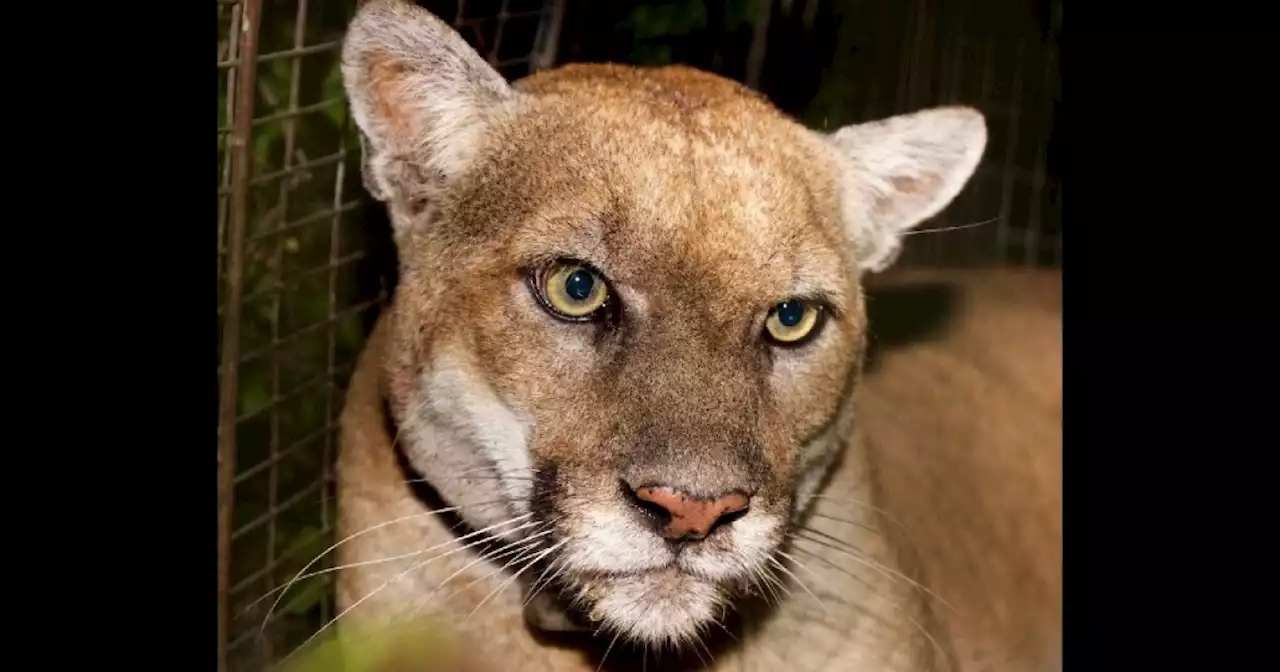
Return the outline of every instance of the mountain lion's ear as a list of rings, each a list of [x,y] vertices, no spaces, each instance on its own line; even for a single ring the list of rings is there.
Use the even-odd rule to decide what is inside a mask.
[[[839,168],[843,220],[854,246],[856,258],[864,272],[878,272],[892,265],[901,249],[902,237],[908,230],[938,213],[956,197],[972,175],[985,149],[987,133],[984,117],[975,109],[964,107],[940,107],[872,122],[847,126],[824,137],[825,141],[834,151]]]
[[[342,51],[342,74],[353,117],[359,129],[364,153],[362,169],[366,189],[378,200],[412,202],[427,200],[466,170],[496,109],[514,94],[502,76],[493,69],[452,28],[426,10],[404,0],[370,0],[360,8],[348,28]]]

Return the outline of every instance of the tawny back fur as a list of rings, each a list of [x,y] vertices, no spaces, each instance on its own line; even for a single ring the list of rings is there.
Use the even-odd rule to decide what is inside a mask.
[[[1059,431],[1060,327],[1054,291],[1027,292],[1057,277],[986,271],[947,274],[959,293],[958,311],[936,343],[882,348],[864,377],[866,342],[880,345],[863,296],[863,276],[891,266],[905,232],[945,207],[973,173],[987,138],[981,115],[965,108],[943,108],[822,133],[805,129],[738,84],[686,68],[566,67],[508,86],[439,20],[401,0],[374,0],[360,10],[343,48],[344,77],[364,146],[364,183],[391,213],[401,262],[400,287],[365,349],[348,391],[339,461],[339,629],[351,647],[367,632],[427,616],[472,643],[481,668],[579,670],[626,667],[748,669],[867,670],[1045,670],[1058,666]],[[662,538],[672,514],[641,496],[650,490],[676,494],[663,501],[750,502],[697,537]]]
[[[890,305],[931,303],[925,297],[945,293],[952,313],[931,333],[918,334],[912,343],[886,350],[867,374],[858,392],[860,429],[871,460],[877,505],[891,512],[903,525],[886,527],[892,539],[917,566],[918,578],[951,606],[933,605],[945,638],[967,670],[1047,670],[1060,668],[1062,576],[1062,357],[1061,274],[1056,270],[895,271],[882,287],[880,302]],[[876,333],[874,305],[871,330]]]

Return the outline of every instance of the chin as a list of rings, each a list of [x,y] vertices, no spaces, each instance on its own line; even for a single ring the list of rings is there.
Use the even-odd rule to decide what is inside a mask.
[[[576,580],[573,593],[589,619],[598,627],[633,643],[653,647],[682,648],[698,640],[723,617],[730,599],[729,590],[717,583],[691,574],[674,566],[634,574],[598,576]]]

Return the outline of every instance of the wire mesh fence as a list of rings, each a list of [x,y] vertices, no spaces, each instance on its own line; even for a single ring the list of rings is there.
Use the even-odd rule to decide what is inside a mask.
[[[302,582],[276,605],[280,587],[331,543],[333,507],[331,466],[343,388],[364,335],[368,314],[379,304],[378,282],[369,282],[372,241],[363,221],[357,143],[347,116],[338,65],[340,39],[356,2],[312,0],[219,0],[218,238],[220,355],[219,476],[219,669],[263,669],[298,645],[331,618],[330,574]],[[441,16],[452,17],[458,30],[505,75],[516,78],[549,61],[550,28],[557,3],[540,0],[423,3]],[[324,560],[308,570],[324,571]]]
[[[262,670],[299,645],[333,617],[327,557],[307,569],[317,575],[280,596],[284,584],[333,542],[332,460],[344,384],[384,291],[386,234],[368,224],[359,174],[359,146],[347,114],[338,65],[340,40],[357,0],[218,0],[218,65],[219,483],[219,669]],[[839,13],[842,20],[831,78],[859,83],[858,87],[827,86],[826,97],[842,100],[838,114],[818,96],[805,120],[816,126],[867,119],[953,101],[978,106],[988,115],[991,139],[984,165],[955,205],[926,227],[957,226],[997,218],[992,225],[916,237],[906,247],[902,264],[954,264],[999,261],[1020,264],[1058,264],[1061,260],[1060,189],[1048,156],[1057,86],[1056,48],[1029,29],[1000,31],[966,0],[917,0],[911,3],[799,0],[706,2],[699,20],[731,44],[702,48],[703,61],[657,45],[642,20],[664,22],[665,31],[703,0],[670,1],[664,15],[637,3],[595,3],[624,19],[591,25],[591,3],[583,0],[462,0],[419,3],[449,19],[464,37],[510,80],[586,53],[580,45],[626,34],[633,63],[677,59],[756,83],[768,91],[781,40],[779,26],[790,20],[813,26]]]

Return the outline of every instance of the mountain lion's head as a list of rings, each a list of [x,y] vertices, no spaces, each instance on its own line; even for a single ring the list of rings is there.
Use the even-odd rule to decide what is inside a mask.
[[[423,9],[402,0],[373,0],[359,10],[342,51],[345,83],[363,142],[365,187],[389,208],[402,267],[386,368],[387,390],[407,460],[477,529],[492,526],[512,540],[538,535],[535,572],[598,626],[648,644],[681,643],[709,626],[733,597],[751,589],[843,445],[866,334],[860,276],[892,264],[906,231],[946,207],[973,173],[987,141],[983,117],[971,108],[940,108],[820,133],[805,128],[738,83],[682,67],[568,66],[509,84],[449,27]],[[502,522],[527,512],[536,525],[503,527]]]

